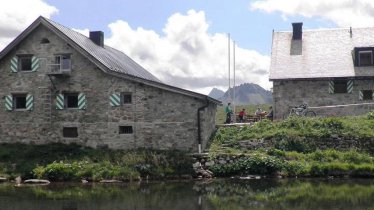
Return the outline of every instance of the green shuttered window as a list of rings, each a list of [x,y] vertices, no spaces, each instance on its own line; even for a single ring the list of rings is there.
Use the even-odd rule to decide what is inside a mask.
[[[87,103],[86,97],[84,93],[66,93],[62,94],[58,94],[56,97],[56,108],[57,110],[70,109],[79,109],[83,110],[86,109]]]
[[[33,95],[29,94],[10,94],[12,95],[7,95],[5,98],[5,107],[6,111],[21,110],[25,110],[32,111],[34,107],[34,99]]]
[[[15,56],[11,59],[11,63],[10,66],[11,72],[16,73],[20,71],[34,72],[38,71],[38,70],[40,66],[39,58],[35,57],[37,56],[27,55],[18,55],[20,56]]]
[[[328,89],[328,93],[330,94],[339,93],[352,93],[353,91],[353,80],[336,80],[334,81],[329,81]]]

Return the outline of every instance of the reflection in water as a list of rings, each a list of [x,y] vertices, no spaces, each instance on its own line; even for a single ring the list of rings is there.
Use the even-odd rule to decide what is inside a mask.
[[[181,182],[122,184],[91,184],[87,185],[75,184],[53,184],[46,186],[33,186],[15,187],[9,184],[0,184],[0,209],[25,210],[44,209],[67,210],[77,210],[88,209],[97,210],[126,209],[149,210],[168,210],[172,209],[185,210],[195,210],[228,209],[232,210],[241,209],[366,209],[374,209],[374,180],[351,180],[347,179],[329,180],[303,180],[291,179],[287,180],[267,179],[260,180],[215,180],[200,182]]]

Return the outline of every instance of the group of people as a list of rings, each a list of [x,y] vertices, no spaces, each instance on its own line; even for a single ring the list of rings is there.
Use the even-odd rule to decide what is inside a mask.
[[[273,110],[271,105],[268,112],[264,111],[259,107],[258,108],[254,114],[258,119],[262,119],[266,117],[268,119],[272,121],[273,119]],[[226,117],[226,119],[225,124],[232,123],[232,119],[231,119],[233,112],[233,110],[230,103],[229,102],[225,109]],[[240,123],[244,122],[244,119],[246,115],[245,109],[244,108],[239,112],[238,117],[239,115],[239,121]]]

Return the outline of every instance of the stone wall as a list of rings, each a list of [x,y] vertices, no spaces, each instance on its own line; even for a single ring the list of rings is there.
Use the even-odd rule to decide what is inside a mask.
[[[354,80],[353,93],[347,93],[331,94],[328,92],[329,86],[329,80],[317,81],[313,80],[309,81],[304,81],[297,80],[293,81],[273,81],[273,101],[274,105],[273,107],[276,119],[281,119],[288,111],[290,106],[298,106],[304,102],[308,103],[310,107],[326,106],[350,104],[370,103],[374,103],[373,99],[364,101],[359,100],[359,91],[363,89],[374,90],[374,80]],[[374,104],[370,105],[364,105],[340,107],[324,108],[311,109],[316,112],[318,116],[333,116],[356,115],[364,114],[374,110]]]
[[[159,149],[175,149],[191,151],[197,151],[197,109],[205,105],[205,100],[146,85],[106,74],[56,35],[43,26],[40,26],[0,61],[0,142],[17,142],[41,144],[52,142],[75,143],[93,147],[106,147],[118,149],[148,148]],[[74,109],[56,110],[55,104],[57,94],[66,92],[81,92],[86,95],[87,105],[86,110]],[[72,62],[72,70],[70,76],[59,76],[51,77],[55,88],[46,74],[48,63],[53,63],[54,55],[59,53],[70,54]],[[10,69],[10,59],[14,56],[20,54],[33,54],[40,59],[40,69],[36,72],[22,72],[12,73]],[[5,111],[5,96],[13,93],[26,93],[34,95],[34,107],[32,111],[21,110]],[[202,133],[204,148],[215,127],[215,117],[216,105],[211,103],[208,108],[202,111]],[[116,107],[110,106],[109,101],[110,93],[127,92],[132,93],[132,103]],[[63,127],[72,127],[78,127],[78,138],[64,138],[62,132]],[[133,134],[119,134],[119,126],[133,126]],[[48,38],[51,43],[41,45],[40,41],[44,37]]]

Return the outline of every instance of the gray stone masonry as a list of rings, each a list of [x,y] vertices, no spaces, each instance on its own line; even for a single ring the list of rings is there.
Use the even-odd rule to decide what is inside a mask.
[[[161,89],[106,74],[47,28],[41,25],[37,28],[6,56],[0,62],[0,142],[18,142],[38,144],[43,144],[52,142],[75,143],[92,147],[105,147],[117,149],[150,148],[157,149],[175,149],[197,152],[197,110],[206,104],[205,100],[200,99]],[[73,109],[55,110],[56,94],[65,92],[81,92],[86,95],[87,103],[86,110]],[[46,74],[48,64],[53,62],[56,54],[71,54],[72,69],[70,76],[53,76],[52,79],[57,89],[54,89],[50,80]],[[40,58],[40,69],[36,72],[22,72],[12,73],[10,67],[10,61],[12,57],[20,54],[32,54]],[[19,110],[5,111],[5,96],[14,93],[26,93],[34,95],[34,109],[30,111]],[[203,149],[215,128],[215,119],[216,105],[210,103],[209,107],[202,111],[202,129]],[[109,103],[110,93],[128,92],[132,94],[132,103],[118,107],[111,107]],[[78,138],[64,138],[62,132],[64,126],[73,126],[78,128]],[[133,134],[119,134],[119,126],[133,126]],[[41,44],[41,38],[48,38],[49,44]]]
[[[338,93],[330,94],[328,90],[329,88],[329,80],[310,80],[306,81],[298,80],[290,81],[292,80],[273,81],[273,101],[274,105],[273,107],[275,115],[275,119],[281,119],[287,112],[290,106],[297,106],[304,102],[308,103],[309,106],[313,107],[326,106],[350,104],[374,103],[374,100],[359,100],[359,91],[364,89],[367,90],[374,90],[374,79],[369,79],[365,80],[353,80],[353,89],[352,93]],[[374,110],[374,105],[360,105],[356,106],[339,107],[327,108],[311,109],[317,113],[317,116],[333,116],[356,115],[364,114]]]

